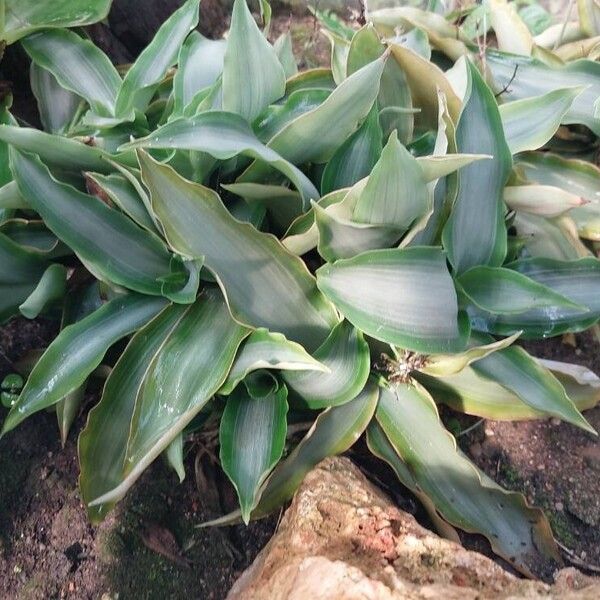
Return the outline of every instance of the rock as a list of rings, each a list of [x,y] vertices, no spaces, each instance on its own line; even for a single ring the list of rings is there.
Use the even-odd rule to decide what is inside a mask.
[[[574,569],[560,571],[555,586],[516,578],[487,557],[465,549],[457,543],[443,539],[419,525],[412,516],[399,510],[383,493],[374,487],[347,458],[333,458],[325,460],[307,475],[286,512],[276,533],[251,566],[241,576],[228,595],[228,600],[430,600],[440,598],[454,600],[539,598],[588,599],[600,598],[600,582],[584,576]]]

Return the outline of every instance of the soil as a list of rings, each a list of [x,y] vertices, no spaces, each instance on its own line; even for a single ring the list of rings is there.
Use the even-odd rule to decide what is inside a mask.
[[[540,421],[518,422],[485,421],[471,433],[458,439],[460,444],[480,468],[506,488],[524,493],[530,504],[543,508],[548,517],[557,541],[562,545],[566,562],[581,567],[593,567],[590,572],[600,573],[600,443],[597,437],[556,419]],[[581,364],[600,374],[600,354],[598,342],[590,333],[575,336],[575,348],[556,339],[525,344],[528,351],[538,357]],[[600,432],[600,406],[585,412],[586,418],[596,430]]]
[[[232,491],[223,479],[216,476],[215,486],[199,490],[194,475],[194,451],[187,456],[185,481],[179,486],[177,476],[161,461],[156,461],[117,509],[98,527],[89,524],[77,490],[78,465],[75,439],[85,419],[80,417],[65,446],[61,449],[55,414],[39,413],[0,441],[0,598],[4,600],[95,599],[222,599],[238,576],[251,562],[273,533],[277,516],[245,526],[198,529],[194,526],[233,508]],[[0,331],[0,379],[11,370],[11,365],[30,348],[44,345],[54,329],[51,324],[17,319]],[[208,492],[216,488],[220,493],[216,501]],[[213,469],[202,470],[211,476]]]

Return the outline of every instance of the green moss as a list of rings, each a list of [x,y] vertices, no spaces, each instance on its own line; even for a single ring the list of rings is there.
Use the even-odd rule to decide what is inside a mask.
[[[518,471],[511,465],[507,464],[502,466],[500,473],[502,480],[503,484],[508,488],[513,489],[522,488],[523,484],[523,481]]]
[[[553,532],[555,536],[560,542],[569,547],[572,547],[576,541],[571,529],[570,523],[568,519],[564,514],[547,510],[545,511],[551,526]]]

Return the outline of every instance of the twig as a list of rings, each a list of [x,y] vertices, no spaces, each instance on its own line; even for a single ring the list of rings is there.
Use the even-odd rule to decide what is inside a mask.
[[[460,432],[457,436],[458,437],[464,436],[478,427],[484,422],[484,421],[483,417],[475,423]]]
[[[600,566],[594,565],[587,563],[578,557],[576,553],[565,546],[557,540],[555,541],[559,547],[567,556],[567,560],[574,565],[595,573],[600,573]]]
[[[519,64],[516,64],[512,75],[509,81],[508,82],[501,91],[496,94],[495,93],[495,98],[497,98],[503,94],[508,92],[509,93],[510,93],[509,89],[515,78],[518,70]]]
[[[568,5],[567,10],[562,26],[560,34],[553,47],[553,50],[555,50],[561,45],[564,35],[570,16],[573,6],[575,0],[570,0]]]

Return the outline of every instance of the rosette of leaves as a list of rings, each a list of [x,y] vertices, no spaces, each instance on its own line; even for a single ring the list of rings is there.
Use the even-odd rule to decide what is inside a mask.
[[[96,523],[125,495],[146,467],[163,453],[183,478],[183,448],[187,435],[201,427],[218,427],[222,467],[238,492],[243,521],[267,514],[289,499],[307,471],[324,457],[345,451],[364,433],[369,446],[421,500],[442,534],[458,539],[455,528],[486,535],[494,550],[530,576],[538,555],[557,556],[547,519],[519,494],[503,490],[467,460],[438,416],[437,404],[480,417],[511,420],[557,417],[593,433],[582,412],[599,402],[600,380],[584,367],[537,360],[517,342],[586,330],[600,319],[600,265],[585,227],[598,204],[598,169],[589,161],[600,126],[591,98],[600,88],[599,65],[585,58],[565,63],[534,42],[506,48],[505,21],[527,28],[504,4],[491,4],[498,48],[480,47],[482,33],[455,25],[464,15],[443,15],[404,8],[372,13],[360,30],[323,16],[332,44],[332,67],[298,72],[288,36],[270,44],[243,0],[235,0],[228,39],[210,41],[196,32],[198,1],[189,0],[168,19],[135,63],[118,70],[92,42],[66,29],[43,29],[20,40],[31,59],[31,78],[45,132],[19,124],[4,107],[1,127],[0,313],[5,320],[15,315],[61,314],[61,331],[35,364],[2,426],[5,435],[34,412],[55,406],[64,440],[90,377],[108,373],[100,400],[91,410],[79,440],[81,496]],[[313,423],[299,442],[291,424]]]

